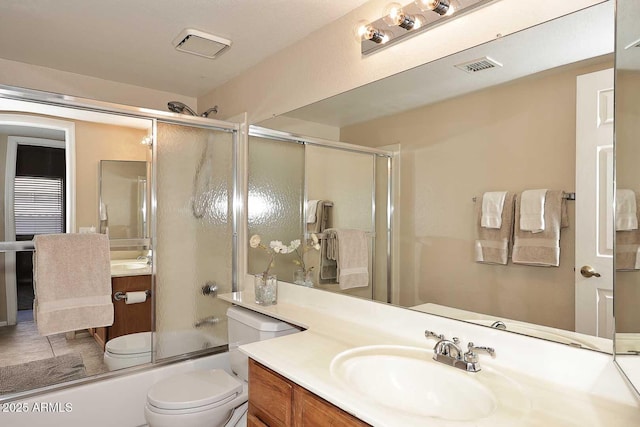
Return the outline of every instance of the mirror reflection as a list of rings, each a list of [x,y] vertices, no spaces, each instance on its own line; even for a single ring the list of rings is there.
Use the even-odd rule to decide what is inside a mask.
[[[99,212],[100,232],[107,234],[110,239],[123,239],[144,238],[148,237],[148,224],[147,201],[148,195],[147,174],[147,161],[128,161],[100,160],[100,195]]]
[[[137,206],[146,207],[147,193],[147,166],[151,153],[141,142],[151,131],[151,120],[98,113],[51,106],[40,106],[29,102],[0,99],[0,137],[4,209],[2,255],[3,273],[0,277],[0,326],[0,367],[3,379],[0,394],[7,395],[100,374],[123,367],[106,357],[116,338],[151,330],[151,301],[144,292],[151,289],[150,265],[143,251],[110,250],[112,295],[140,290],[145,297],[135,304],[114,303],[114,323],[110,326],[44,335],[40,334],[34,320],[33,237],[44,234],[100,232],[100,196],[111,206],[126,205],[135,210],[129,214],[136,221],[124,237],[144,237],[148,221],[146,215],[138,215]],[[105,161],[111,164],[137,165],[135,175],[141,177],[140,202],[136,186],[109,188],[118,172],[103,166]],[[118,218],[117,209],[112,209],[113,219]]]
[[[619,0],[617,4],[616,51],[616,191],[616,250],[615,303],[616,326],[615,343],[616,361],[622,368],[636,389],[640,391],[640,376],[637,369],[640,350],[640,318],[637,306],[640,300],[639,281],[640,264],[638,256],[640,244],[638,225],[638,208],[637,197],[640,192],[638,169],[636,160],[640,155],[637,137],[640,131],[640,56],[637,45],[640,37],[636,23],[640,16],[640,4],[631,0]]]
[[[582,106],[576,88],[582,77],[613,68],[613,2],[607,2],[302,108],[260,124],[266,127],[372,147],[398,146],[393,170],[399,175],[394,187],[394,273],[399,277],[392,285],[392,302],[402,306],[599,351],[610,351],[613,328],[612,260],[611,211],[613,180],[611,137],[598,150],[597,162],[584,153],[581,125],[576,114],[594,105]],[[550,260],[527,259],[518,264],[510,256],[506,264],[476,263],[476,241],[481,239],[477,213],[484,193],[506,191],[520,198],[525,190],[547,189],[546,194],[565,194],[553,234]],[[604,132],[612,136],[612,82],[594,90],[602,92]],[[466,72],[464,65],[485,58],[496,65],[479,72]],[[600,297],[584,300],[582,290],[588,283],[604,290]],[[583,277],[580,272],[582,266],[591,266],[601,277]],[[596,216],[601,220],[596,229],[583,229]],[[600,173],[585,171],[583,165],[598,164]],[[594,260],[585,256],[586,247],[599,254]],[[584,176],[601,178],[596,183],[580,180]],[[585,243],[580,236],[599,236]],[[519,238],[530,239],[537,237],[530,233]],[[508,241],[508,249],[512,255],[513,240]]]

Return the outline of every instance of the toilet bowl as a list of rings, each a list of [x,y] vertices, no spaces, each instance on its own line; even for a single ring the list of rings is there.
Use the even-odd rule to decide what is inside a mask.
[[[109,371],[125,368],[151,362],[151,356],[152,352],[151,345],[151,331],[124,335],[107,341],[104,354],[104,361]]]
[[[165,427],[178,426],[182,427],[221,426],[235,426],[246,411],[246,402],[248,398],[247,384],[235,377],[220,369],[205,371],[195,371],[170,377],[155,384],[149,391],[145,408],[145,417],[150,427]],[[231,425],[231,419],[236,420]]]
[[[246,426],[246,413],[248,406],[248,358],[238,350],[238,346],[253,342],[298,332],[298,329],[288,324],[243,308],[233,306],[227,310],[230,365],[233,374],[222,369],[200,370],[179,374],[166,378],[153,385],[148,391],[144,414],[149,427],[239,427]]]

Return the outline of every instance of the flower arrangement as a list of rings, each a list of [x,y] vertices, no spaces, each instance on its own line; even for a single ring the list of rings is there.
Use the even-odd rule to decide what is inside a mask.
[[[314,267],[312,266],[307,268],[304,260],[304,256],[310,249],[320,250],[320,245],[319,240],[316,234],[311,234],[309,239],[306,240],[304,245],[300,249],[300,242],[301,241],[297,240],[298,244],[294,251],[297,257],[293,262],[300,267],[305,275],[312,271]]]
[[[256,234],[250,237],[249,244],[251,248],[259,248],[265,250],[269,255],[269,262],[266,268],[262,274],[265,279],[268,275],[271,268],[275,265],[274,260],[276,254],[287,254],[296,251],[300,245],[300,241],[299,239],[291,241],[288,246],[277,240],[270,242],[268,247],[263,243],[260,235]]]

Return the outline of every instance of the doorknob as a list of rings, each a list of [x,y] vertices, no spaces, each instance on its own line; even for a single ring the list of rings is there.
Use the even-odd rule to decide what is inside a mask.
[[[591,266],[585,265],[580,270],[581,275],[586,278],[594,277],[601,277],[600,273],[597,273]]]

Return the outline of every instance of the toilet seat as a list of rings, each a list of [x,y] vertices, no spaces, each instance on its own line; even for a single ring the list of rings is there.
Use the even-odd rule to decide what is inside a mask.
[[[244,391],[242,382],[220,369],[190,372],[173,376],[160,381],[150,388],[147,397],[147,403],[152,411],[159,414],[171,414],[175,415],[205,411],[221,406],[234,400]]]
[[[105,348],[105,352],[119,356],[139,356],[140,354],[151,353],[151,332],[140,332],[142,333],[137,333],[125,335],[107,341]]]

